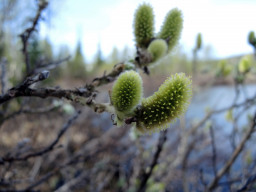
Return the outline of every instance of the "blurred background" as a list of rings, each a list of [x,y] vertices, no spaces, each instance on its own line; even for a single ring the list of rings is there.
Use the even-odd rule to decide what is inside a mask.
[[[256,76],[256,40],[250,40],[250,32],[256,32],[256,0],[155,0],[149,1],[131,0],[127,1],[123,0],[95,1],[83,0],[49,0],[49,4],[29,41],[28,48],[30,63],[45,63],[71,57],[51,70],[50,77],[38,85],[43,87],[50,86],[71,89],[90,83],[93,79],[111,71],[115,64],[135,58],[136,50],[133,31],[133,20],[134,12],[141,3],[146,2],[152,5],[155,16],[155,31],[158,32],[168,11],[176,7],[182,11],[184,22],[180,41],[173,51],[150,69],[150,76],[140,71],[143,80],[145,98],[153,94],[167,77],[178,72],[183,72],[192,77],[194,94],[187,113],[181,119],[171,124],[165,148],[153,176],[149,180],[146,191],[201,191],[215,175],[215,168],[220,169],[241,140],[242,135],[250,125],[255,110]],[[121,133],[116,141],[110,141],[108,136],[117,132],[111,120],[111,113],[96,114],[90,109],[65,100],[30,98],[18,98],[1,106],[0,149],[0,191],[9,188],[22,189],[35,181],[84,147],[89,151],[95,151],[86,160],[55,174],[37,188],[43,191],[51,191],[59,189],[72,180],[79,177],[71,191],[136,191],[138,174],[135,169],[146,169],[151,161],[160,132],[135,139],[128,127],[127,132]],[[0,0],[0,59],[5,68],[1,67],[1,74],[6,70],[5,87],[1,87],[2,93],[21,82],[24,77],[25,65],[22,53],[22,43],[19,35],[30,26],[37,11],[39,1],[33,0],[20,1],[16,0]],[[248,145],[243,151],[232,168],[222,180],[223,184],[217,189],[224,191],[242,186],[243,182],[255,173],[256,151]],[[59,129],[77,109],[83,111],[72,127],[60,141],[60,146],[52,152],[28,161],[11,164],[5,163],[1,164],[1,157],[8,155],[19,155],[44,146],[55,138]],[[112,88],[112,83],[100,88],[97,102],[109,102],[108,91]],[[32,108],[38,109],[43,106],[52,109],[44,113],[20,112]],[[216,154],[215,167],[212,163],[212,140],[215,140]],[[198,127],[199,131],[188,136],[189,130],[199,122],[204,122]],[[107,142],[105,148],[92,144],[97,140]],[[204,119],[210,110],[221,110],[215,114]],[[179,149],[187,149],[192,142],[193,144],[186,156]],[[177,158],[180,153],[185,158],[186,164]],[[245,102],[241,109],[231,106]],[[214,128],[215,138],[210,132]],[[252,137],[250,144],[256,140]],[[187,141],[183,140],[185,134]],[[169,168],[173,173],[168,173]]]

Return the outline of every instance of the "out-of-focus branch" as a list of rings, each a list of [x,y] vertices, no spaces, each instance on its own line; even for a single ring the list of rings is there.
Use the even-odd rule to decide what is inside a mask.
[[[102,77],[95,78],[90,85],[90,86],[97,87],[102,85],[107,84],[114,81],[117,76],[124,71],[125,71],[125,64],[123,63],[119,63],[115,65],[110,73],[106,75],[105,72]]]
[[[255,130],[256,124],[256,113],[255,113],[251,127],[249,129],[246,133],[244,137],[243,138],[240,143],[232,154],[230,158],[226,163],[221,170],[219,170],[216,176],[208,186],[208,190],[210,190],[210,191],[214,189],[218,186],[218,182],[221,178],[230,168],[233,164],[236,159],[243,149],[245,144],[250,138],[252,134]]]
[[[51,151],[52,151],[59,141],[64,134],[67,130],[73,123],[78,117],[80,115],[81,111],[78,111],[75,115],[71,117],[63,127],[62,127],[57,136],[49,145],[41,150],[40,150],[36,152],[32,152],[24,155],[20,157],[5,157],[1,158],[3,163],[6,162],[20,161],[24,161],[30,158],[31,158],[43,155]]]
[[[72,188],[82,182],[83,183],[85,179],[88,175],[88,173],[87,172],[83,172],[83,173],[79,175],[79,176],[72,179],[56,190],[54,191],[57,192],[61,192],[72,191]]]
[[[246,183],[236,192],[243,192],[248,191],[251,189],[249,187],[254,184],[255,184],[256,180],[256,174],[253,175],[247,179]]]
[[[161,151],[163,150],[163,146],[167,138],[167,130],[166,130],[162,132],[159,138],[159,143],[158,141],[157,149],[153,157],[153,159],[148,172],[144,171],[142,175],[141,177],[140,175],[140,180],[141,180],[140,184],[137,190],[137,192],[144,192],[146,190],[146,186],[147,182],[151,175],[155,166],[156,166],[158,162],[157,162],[160,156]]]
[[[71,58],[71,56],[67,56],[67,57],[60,59],[56,61],[50,62],[49,63],[38,66],[31,72],[31,76],[33,74],[39,73],[45,70],[49,70],[53,69],[57,67],[61,64],[67,61]]]
[[[200,169],[199,173],[199,177],[200,181],[202,184],[204,188],[205,191],[207,187],[207,182],[206,182],[204,177],[204,173],[203,169]]]
[[[1,127],[2,123],[8,120],[13,118],[18,115],[23,114],[38,114],[50,112],[60,107],[61,106],[50,105],[52,106],[43,107],[45,108],[33,109],[22,109],[21,107],[21,109],[6,116],[2,119],[0,121],[0,125]]]
[[[74,90],[67,89],[47,88],[29,88],[29,86],[39,81],[43,81],[44,79],[48,78],[50,72],[46,71],[41,72],[36,75],[35,76],[26,78],[24,82],[17,86],[10,89],[4,94],[0,96],[0,104],[1,104],[14,98],[21,97],[38,97],[43,98],[52,97],[61,98],[65,98],[72,101],[79,102],[84,102],[84,104],[89,104],[95,109],[96,109],[100,106],[94,104],[93,102],[86,101],[82,101],[80,97],[85,97],[87,98],[92,97],[92,100],[95,96],[96,98],[96,93],[95,88],[102,85],[107,84],[115,80],[115,79],[119,74],[125,70],[125,66],[122,62],[121,64],[117,64],[113,69],[108,75],[103,75],[102,77],[96,78],[92,81],[92,83],[76,89]]]
[[[7,101],[17,97],[24,96],[29,96],[31,93],[33,97],[32,89],[31,89],[28,87],[37,82],[42,81],[48,78],[49,76],[49,71],[44,71],[42,72],[37,74],[31,77],[27,77],[21,84],[10,89],[4,94],[3,93],[0,97],[0,104],[2,104]]]
[[[37,181],[33,183],[29,186],[22,191],[29,191],[45,182],[51,177],[63,169],[66,168],[71,165],[76,164],[80,162],[84,162],[101,151],[108,148],[115,147],[120,138],[121,138],[126,134],[128,130],[126,125],[123,127],[114,127],[100,137],[94,139],[89,142],[75,154],[69,159],[64,163],[58,166],[53,170],[49,172],[45,175],[43,176]]]
[[[28,50],[28,44],[29,38],[30,38],[32,33],[36,30],[36,26],[37,26],[41,17],[42,11],[48,6],[48,2],[44,0],[43,1],[39,1],[38,8],[37,12],[32,22],[32,26],[28,28],[20,35],[22,42],[23,45],[22,52],[25,58],[26,70],[27,74],[29,74],[31,70],[31,68],[29,60],[29,54],[27,48]]]
[[[212,162],[214,175],[216,178],[217,170],[216,163],[217,157],[216,148],[215,141],[215,137],[214,130],[212,126],[210,126],[210,135],[211,139],[212,151]]]

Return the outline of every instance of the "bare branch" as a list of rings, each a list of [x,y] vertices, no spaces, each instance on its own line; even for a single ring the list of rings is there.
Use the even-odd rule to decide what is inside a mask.
[[[91,86],[97,87],[101,85],[109,83],[113,81],[114,81],[117,76],[124,71],[125,71],[125,64],[123,63],[118,63],[120,64],[116,64],[113,68],[111,72],[107,75],[106,76],[104,72],[104,75],[102,77],[96,78],[92,81]]]
[[[251,189],[249,187],[253,184],[255,184],[256,178],[256,174],[253,175],[247,179],[246,183],[236,192],[241,192],[248,191]]]
[[[212,126],[210,126],[210,135],[211,139],[212,151],[212,162],[214,174],[215,178],[216,177],[217,171],[216,163],[217,157],[216,149],[215,140],[214,130]]]
[[[121,72],[125,71],[125,65],[122,63],[115,65],[112,71],[107,75],[103,75],[102,77],[94,79],[91,84],[78,88],[74,90],[70,90],[66,89],[67,90],[52,88],[29,88],[29,86],[39,81],[41,81],[49,77],[49,73],[50,72],[46,71],[41,72],[36,75],[35,76],[26,78],[24,82],[17,86],[10,89],[4,94],[0,96],[0,104],[1,104],[14,98],[21,97],[36,97],[45,98],[50,97],[61,98],[65,98],[72,101],[79,102],[83,104],[91,104],[90,106],[94,108],[98,107],[93,105],[95,104],[86,101],[80,100],[82,99],[77,97],[84,97],[88,98],[92,96],[94,98],[96,97],[96,93],[95,88],[102,85],[107,84],[115,80],[115,79]]]
[[[72,57],[70,56],[68,56],[62,59],[58,59],[60,60],[55,61],[45,64],[39,66],[34,69],[31,73],[32,74],[40,73],[41,72],[45,70],[49,70],[53,69],[57,67],[61,64],[67,61]]]
[[[204,173],[203,169],[200,169],[199,174],[199,178],[204,188],[205,191],[207,187],[207,184],[204,177]]]
[[[142,175],[141,177],[140,175],[140,181],[141,179],[140,185],[137,190],[137,192],[144,192],[146,190],[146,186],[147,182],[151,175],[155,166],[157,165],[157,162],[160,156],[161,151],[163,150],[163,146],[167,138],[167,130],[166,130],[162,132],[159,138],[159,143],[158,141],[157,149],[153,157],[153,160],[151,164],[148,172],[144,171]]]
[[[23,114],[37,114],[46,113],[54,110],[58,108],[59,106],[52,105],[47,107],[36,109],[21,109],[8,115],[5,117],[0,121],[0,126],[1,124],[1,123],[12,118],[13,118],[18,115]]]
[[[19,97],[22,96],[29,96],[30,93],[31,95],[31,90],[34,90],[28,87],[37,82],[42,81],[48,78],[49,76],[49,71],[44,71],[40,73],[39,73],[34,76],[26,78],[21,84],[8,90],[7,93],[1,95],[0,98],[0,104],[1,104],[13,98]],[[32,94],[31,96],[33,96]]]
[[[61,106],[50,105],[52,106],[43,107],[45,108],[31,109],[22,109],[22,108],[19,110],[8,115],[7,115],[1,119],[0,120],[0,126],[6,121],[15,117],[18,115],[23,114],[41,114],[50,112],[60,107]]]
[[[25,58],[26,67],[26,71],[28,75],[29,74],[31,70],[31,66],[30,66],[28,50],[27,51],[28,45],[28,41],[31,36],[32,33],[36,30],[36,26],[37,26],[41,17],[42,11],[48,6],[48,2],[46,1],[39,1],[38,8],[36,15],[33,20],[32,25],[32,26],[28,28],[20,35],[22,42],[23,45],[22,52]]]

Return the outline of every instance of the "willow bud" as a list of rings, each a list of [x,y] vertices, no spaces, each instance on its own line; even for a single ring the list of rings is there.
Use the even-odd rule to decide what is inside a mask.
[[[180,37],[183,25],[183,23],[182,12],[176,8],[174,9],[173,9],[168,13],[162,26],[159,35],[159,37],[163,39],[167,39],[169,41],[168,44],[169,48],[168,49],[170,52],[177,43]]]
[[[114,84],[112,89],[111,96],[111,101],[115,109],[118,122],[120,122],[126,117],[130,115],[138,104],[140,103],[142,95],[142,81],[140,76],[137,72],[133,71],[126,71],[120,75]]]
[[[217,71],[216,76],[223,77],[227,77],[232,71],[232,67],[230,64],[229,66],[226,60],[222,60],[218,62],[217,67]]]
[[[145,4],[140,5],[136,11],[135,13],[134,24],[134,33],[136,42],[138,47],[145,48],[147,47],[154,35],[154,18],[153,11],[152,7],[148,4],[144,3]]]
[[[137,129],[142,132],[152,132],[163,129],[167,128],[168,124],[183,114],[186,110],[189,104],[192,94],[192,87],[190,78],[186,77],[184,73],[181,73],[173,75],[169,78],[160,86],[158,91],[151,96],[142,100],[141,108],[140,106],[136,111],[137,125]]]
[[[152,62],[154,62],[158,60],[167,54],[168,46],[165,40],[161,39],[157,39],[153,41],[152,41],[147,49],[150,54],[151,54]]]
[[[250,58],[248,56],[244,56],[240,61],[238,67],[239,72],[242,73],[246,73],[250,71],[252,63],[251,62]]]

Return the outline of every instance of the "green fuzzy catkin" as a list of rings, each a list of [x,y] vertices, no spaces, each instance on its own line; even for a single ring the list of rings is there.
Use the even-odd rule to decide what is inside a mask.
[[[191,80],[188,76],[187,78],[184,73],[180,73],[173,75],[169,78],[160,86],[159,90],[149,97],[142,100],[141,107],[137,109],[136,113],[137,123],[137,129],[142,132],[154,132],[160,130],[167,129],[168,124],[183,114],[186,110],[189,104],[192,94],[192,89]]]
[[[138,104],[140,103],[142,95],[142,80],[140,76],[137,72],[133,71],[126,71],[120,75],[114,84],[112,89],[111,96],[111,101],[115,109],[117,117],[121,121],[128,115],[130,115]]]
[[[251,68],[252,64],[251,58],[249,56],[245,56],[243,57],[242,57],[239,63],[238,68],[238,69],[240,73],[244,73],[244,74],[249,72]]]
[[[162,26],[159,35],[159,37],[163,39],[169,39],[169,44],[168,42],[169,47],[168,49],[170,52],[177,43],[180,37],[183,25],[183,23],[182,12],[176,8],[174,9],[173,9],[168,13]]]
[[[218,62],[217,67],[217,71],[216,76],[222,77],[220,76],[224,77],[228,76],[232,71],[232,66],[227,64],[227,61],[226,60],[222,60]]]
[[[154,20],[153,9],[149,4],[143,3],[145,4],[140,5],[136,11],[135,13],[134,24],[134,33],[136,42],[138,47],[145,48],[147,47],[154,35]]]
[[[155,62],[167,54],[168,46],[166,41],[162,39],[157,39],[153,41],[152,41],[147,49],[147,51],[151,54],[152,60],[152,62]]]

